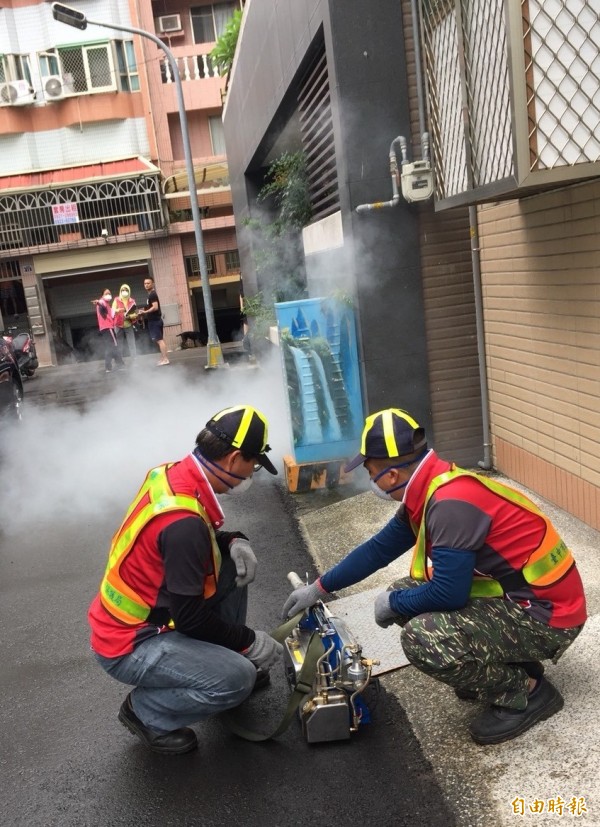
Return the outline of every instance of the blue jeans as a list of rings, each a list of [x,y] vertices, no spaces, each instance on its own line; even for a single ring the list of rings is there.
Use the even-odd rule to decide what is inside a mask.
[[[142,642],[129,654],[114,658],[94,655],[102,667],[112,678],[135,687],[131,694],[131,701],[134,712],[144,725],[162,734],[189,725],[239,705],[251,694],[256,678],[256,669],[252,662],[240,654],[224,647],[194,639],[174,631],[157,635]],[[219,583],[219,591],[209,602],[220,617],[230,623],[245,623],[247,603],[247,588],[232,588],[233,564],[229,558],[224,558]]]

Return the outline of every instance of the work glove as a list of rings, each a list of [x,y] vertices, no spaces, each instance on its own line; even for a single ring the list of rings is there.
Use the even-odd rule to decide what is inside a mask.
[[[284,619],[292,616],[314,605],[326,595],[329,593],[322,588],[319,578],[311,584],[300,586],[292,591],[285,603],[283,607],[282,616]]]
[[[230,544],[230,555],[236,567],[237,577],[236,575],[236,587],[243,587],[254,581],[257,567],[257,559],[248,541],[242,538],[234,538]]]
[[[374,613],[376,624],[383,628],[387,628],[398,619],[399,615],[391,609],[390,602],[391,591],[384,591],[377,595],[374,604]]]
[[[255,640],[242,654],[252,662],[257,669],[261,669],[267,671],[281,659],[283,652],[283,648],[282,644],[278,642],[265,631],[255,631]]]

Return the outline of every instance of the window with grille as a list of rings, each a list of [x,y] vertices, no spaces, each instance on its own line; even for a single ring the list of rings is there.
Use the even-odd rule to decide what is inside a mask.
[[[202,6],[192,7],[190,11],[194,43],[198,44],[200,43],[215,42],[223,33],[234,12],[240,8],[239,2],[224,2],[226,3],[211,4]]]
[[[185,269],[187,278],[201,278],[199,259],[197,255],[185,256]],[[216,271],[216,254],[206,254],[207,271],[209,276],[214,274]]]
[[[78,46],[58,47],[43,53],[40,57],[40,70],[43,77],[53,74],[62,76],[67,92],[71,94],[80,94],[94,92],[115,91],[117,87],[112,42],[107,42]],[[124,70],[129,74],[130,65],[126,53],[123,57],[124,63]],[[131,73],[137,78],[137,69]],[[134,60],[132,68],[136,66]]]
[[[0,56],[0,83],[11,81],[24,80],[28,82],[30,86],[32,85],[31,78],[30,60],[29,55],[23,54],[6,54]]]
[[[230,250],[225,253],[226,270],[228,273],[235,272],[240,270],[240,265],[239,250]]]

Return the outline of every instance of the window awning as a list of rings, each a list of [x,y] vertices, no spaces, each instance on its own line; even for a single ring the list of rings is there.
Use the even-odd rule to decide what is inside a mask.
[[[41,189],[49,189],[67,185],[84,183],[89,181],[108,180],[131,177],[136,174],[147,173],[159,173],[160,169],[143,158],[138,156],[124,159],[62,168],[7,175],[0,175],[0,194],[18,191],[35,191]]]

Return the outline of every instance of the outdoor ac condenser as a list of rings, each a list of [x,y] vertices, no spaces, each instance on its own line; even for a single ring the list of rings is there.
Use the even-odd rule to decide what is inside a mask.
[[[159,33],[164,34],[182,31],[181,16],[178,14],[169,15],[158,17],[158,26],[157,28]]]
[[[58,75],[51,75],[43,78],[43,83],[44,95],[47,100],[55,101],[64,98],[67,93],[67,91],[62,77]]]
[[[27,80],[21,79],[13,81],[8,81],[0,85],[0,105],[7,106],[19,106],[31,104],[35,101],[35,93]]]

